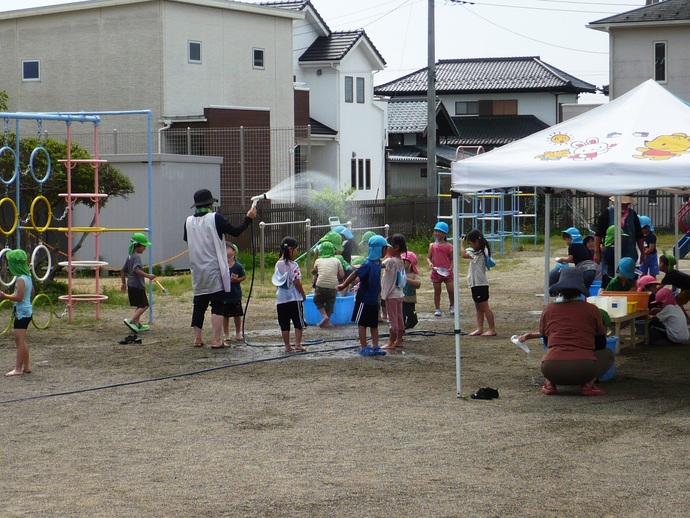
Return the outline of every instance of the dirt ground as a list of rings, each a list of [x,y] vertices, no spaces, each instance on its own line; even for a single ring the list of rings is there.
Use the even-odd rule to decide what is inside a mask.
[[[223,516],[473,517],[528,516],[609,517],[689,516],[690,512],[690,458],[688,454],[690,378],[688,346],[627,348],[617,357],[615,378],[604,384],[606,396],[587,398],[565,388],[559,396],[540,395],[539,348],[533,341],[528,355],[509,341],[510,335],[538,328],[543,260],[538,252],[522,252],[518,256],[499,258],[499,266],[490,272],[491,296],[499,333],[497,338],[461,337],[462,398],[456,397],[456,357],[451,317],[434,317],[431,285],[427,280],[419,292],[420,324],[405,340],[405,353],[364,359],[356,354],[356,328],[349,325],[327,330],[310,327],[304,337],[313,341],[306,354],[281,356],[271,286],[255,286],[244,327],[248,344],[218,351],[191,347],[191,294],[156,296],[154,322],[142,345],[118,345],[127,332],[121,320],[131,314],[129,308],[103,306],[97,321],[91,303],[78,303],[73,324],[58,318],[45,330],[28,330],[34,373],[17,378],[0,378],[2,478],[0,497],[3,517],[36,516],[120,517]],[[474,312],[463,277],[460,307],[463,329],[472,330]],[[12,334],[0,336],[0,364],[7,371],[15,364]],[[485,386],[499,388],[500,398],[489,401],[469,399],[470,392]],[[210,344],[209,321],[204,336]]]

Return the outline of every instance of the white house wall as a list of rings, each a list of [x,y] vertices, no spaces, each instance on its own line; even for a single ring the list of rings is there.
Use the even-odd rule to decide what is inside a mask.
[[[350,52],[342,62],[339,70],[340,124],[339,128],[340,142],[340,184],[345,183],[350,186],[350,178],[351,162],[354,153],[357,158],[371,159],[372,173],[370,190],[357,190],[353,196],[355,200],[381,199],[385,197],[385,130],[387,122],[385,118],[385,111],[376,106],[373,99],[373,74],[371,70],[371,62],[360,52]],[[344,103],[345,76],[365,77],[365,103]]]
[[[201,107],[212,105],[270,108],[272,127],[292,127],[294,123],[294,101],[292,87],[292,19],[226,10],[198,7],[170,2],[165,2],[165,29],[164,116],[183,116],[201,113]],[[202,42],[202,64],[187,63],[187,40]],[[264,69],[254,69],[252,65],[253,48],[264,49]]]
[[[610,93],[611,99],[617,98],[647,80],[654,77],[654,42],[663,41],[667,42],[667,82],[660,82],[670,91],[686,101],[690,101],[690,55],[688,51],[690,47],[690,28],[686,25],[677,27],[671,26],[628,29],[612,29],[610,40]]]

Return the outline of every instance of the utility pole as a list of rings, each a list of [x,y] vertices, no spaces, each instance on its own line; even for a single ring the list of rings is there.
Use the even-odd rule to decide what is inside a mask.
[[[437,191],[436,152],[436,93],[435,84],[436,80],[435,65],[435,15],[434,0],[428,0],[428,62],[427,95],[428,118],[427,125],[427,197],[436,197],[438,193]]]

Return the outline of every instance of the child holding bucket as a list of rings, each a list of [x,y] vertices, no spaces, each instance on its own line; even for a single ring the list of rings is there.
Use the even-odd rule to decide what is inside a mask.
[[[18,376],[31,373],[29,348],[26,339],[26,334],[28,326],[32,319],[32,299],[34,292],[33,284],[28,265],[26,253],[19,248],[8,252],[6,256],[10,273],[16,277],[14,294],[8,294],[0,291],[0,300],[9,300],[13,302],[15,317],[13,330],[16,348],[16,357],[15,368],[4,375],[7,377]]]
[[[453,267],[453,247],[447,240],[447,236],[449,232],[448,224],[444,222],[438,222],[434,228],[434,235],[435,241],[429,245],[427,257],[427,262],[431,270],[430,279],[433,285],[434,293],[435,316],[443,316],[440,308],[441,294],[441,285],[445,284],[449,299],[449,312],[452,316],[455,310],[454,306]]]
[[[288,236],[283,239],[280,246],[280,256],[276,264],[272,281],[278,288],[276,294],[276,305],[279,325],[281,330],[281,336],[285,347],[284,352],[290,354],[293,350],[290,343],[290,333],[291,321],[295,329],[295,343],[294,350],[303,352],[307,350],[301,345],[303,330],[306,326],[303,303],[306,297],[301,281],[301,272],[298,264],[295,259],[299,245],[296,239]]]

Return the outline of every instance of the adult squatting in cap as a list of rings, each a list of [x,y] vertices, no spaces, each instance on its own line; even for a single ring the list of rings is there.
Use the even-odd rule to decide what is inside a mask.
[[[417,266],[418,262],[418,259],[415,253],[411,251],[404,252],[406,253],[401,254],[401,259],[404,261],[409,261],[411,264],[411,271],[416,274],[419,274]]]
[[[572,237],[572,244],[582,244],[583,240],[582,236],[577,228],[571,227],[561,232],[564,234],[564,237]]]
[[[574,290],[586,296],[589,295],[588,291],[584,284],[583,273],[579,268],[567,268],[562,271],[558,282],[552,285],[549,289],[552,292],[563,292],[563,290]]]
[[[151,243],[146,236],[142,233],[134,233],[131,238],[129,248],[129,254],[132,254],[134,251],[134,247],[138,244],[146,247],[151,246]]]
[[[388,247],[389,245],[385,238],[379,235],[375,235],[369,239],[368,243],[369,249],[367,257],[368,260],[380,260],[382,256],[382,251],[384,247]]]
[[[8,251],[6,255],[9,269],[13,276],[25,275],[30,276],[30,272],[27,259],[26,251],[19,249]]]

